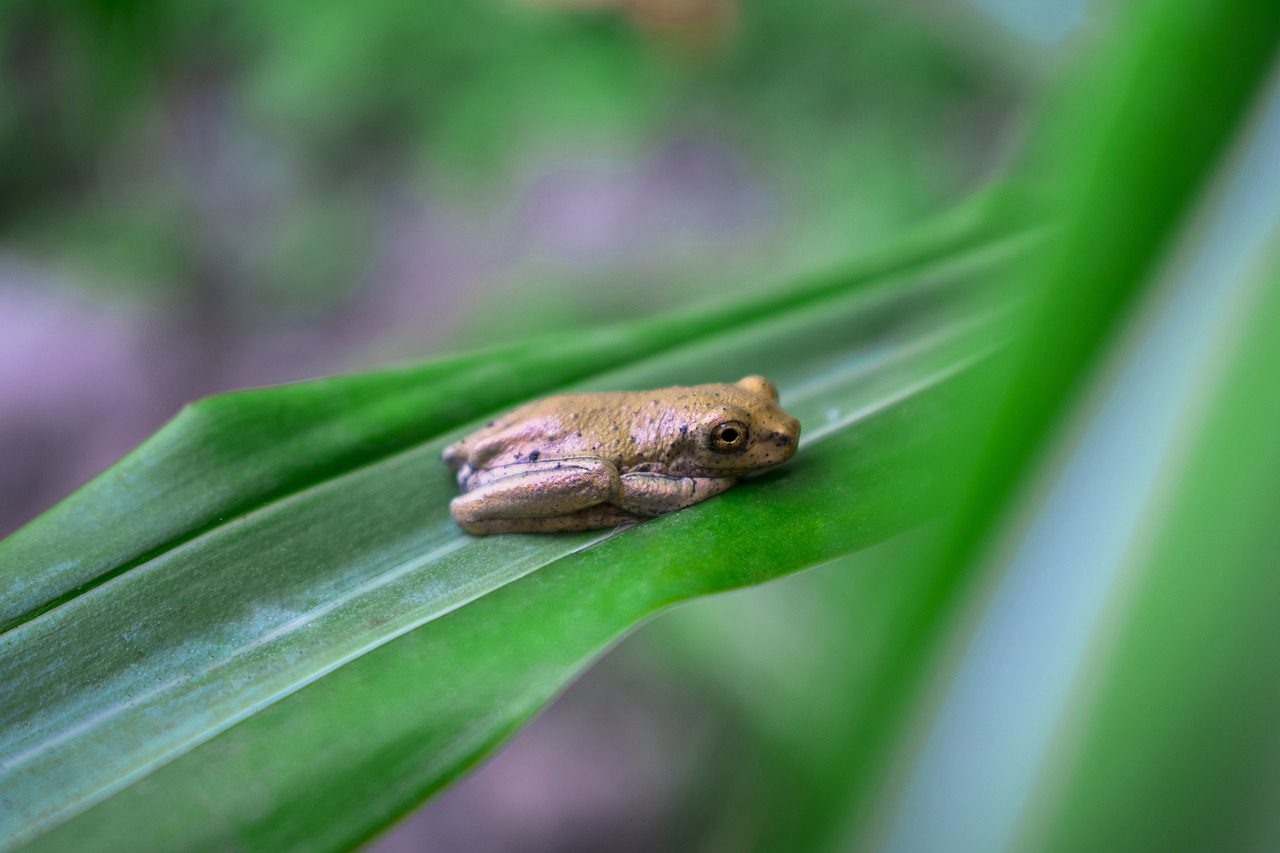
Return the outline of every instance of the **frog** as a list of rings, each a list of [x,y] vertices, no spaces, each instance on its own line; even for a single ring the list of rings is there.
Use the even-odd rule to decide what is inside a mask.
[[[731,488],[742,475],[786,462],[797,450],[801,423],[781,408],[776,386],[763,376],[751,375],[736,382],[681,386],[645,391],[587,392],[553,395],[522,405],[449,445],[440,457],[455,472],[461,494],[450,502],[451,515],[460,527],[471,534],[542,533],[590,530],[635,523],[696,504]]]

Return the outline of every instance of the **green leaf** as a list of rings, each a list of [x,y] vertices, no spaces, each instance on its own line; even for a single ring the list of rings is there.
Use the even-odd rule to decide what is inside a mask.
[[[6,630],[241,515],[417,445],[469,421],[570,383],[669,349],[913,271],[992,242],[1019,202],[999,188],[976,198],[930,226],[832,276],[747,302],[723,304],[612,328],[497,348],[405,368],[211,397],[186,408],[177,419],[67,501],[7,539],[0,554],[0,630]]]
[[[1159,709],[1136,690],[1139,670],[1162,673],[1172,660],[1157,650],[1143,602],[1133,602],[1126,577],[1146,562],[1150,516],[1163,516],[1167,500],[1183,501],[1182,526],[1167,529],[1169,547],[1199,545],[1167,565],[1173,571],[1195,552],[1220,583],[1257,574],[1262,546],[1248,503],[1269,501],[1270,491],[1249,477],[1226,505],[1214,498],[1222,483],[1190,481],[1175,499],[1181,461],[1166,438],[1200,417],[1177,396],[1202,387],[1207,369],[1233,350],[1242,322],[1218,317],[1225,294],[1258,293],[1246,265],[1263,263],[1254,230],[1274,228],[1275,169],[1276,132],[1257,137],[1259,93],[1274,76],[1275,45],[1280,44],[1280,6],[1245,1],[1232,3],[1148,4],[1130,9],[1092,84],[1072,92],[1099,117],[1057,145],[1065,226],[1040,265],[1039,322],[1027,337],[969,504],[914,618],[921,634],[899,638],[890,653],[922,674],[898,704],[882,699],[884,711],[914,722],[886,721],[871,739],[886,746],[902,787],[873,800],[880,806],[843,840],[903,848],[1002,849],[1045,844],[1063,849],[1148,849],[1221,844],[1245,811],[1203,794],[1198,769],[1235,776],[1256,794],[1271,784],[1245,762],[1207,761],[1194,742],[1203,740],[1242,754],[1237,739],[1197,715],[1207,705]],[[1207,518],[1238,510],[1225,529],[1244,534],[1253,554],[1223,547],[1230,570],[1208,557],[1203,541],[1224,542],[1195,528],[1193,505]],[[1250,145],[1264,153],[1237,193],[1254,203],[1223,207],[1220,196]],[[1148,638],[1143,654],[1113,649],[1093,632],[1130,631]],[[1233,682],[1234,695],[1274,708],[1274,691]],[[1092,687],[1114,666],[1137,682],[1096,694]],[[1263,434],[1258,412],[1240,411],[1240,437]],[[1184,96],[1189,90],[1218,93],[1208,115]],[[1224,666],[1234,641],[1218,646],[1185,622]],[[1108,731],[1088,730],[1096,701],[1110,715]],[[1092,741],[1088,764],[1073,776],[1080,736]],[[1275,405],[1272,384],[1254,379],[1261,409]],[[1234,446],[1274,472],[1270,451]],[[1254,724],[1252,744],[1269,750],[1270,734]],[[1178,688],[1194,695],[1206,681],[1177,678]],[[1247,370],[1267,377],[1274,359],[1261,358]],[[1154,771],[1154,738],[1166,752],[1163,772]],[[1196,451],[1220,452],[1224,432]],[[1204,613],[1216,613],[1222,602],[1204,597]],[[1188,306],[1182,292],[1188,283],[1198,295]],[[1187,582],[1184,592],[1202,596],[1203,588]],[[1216,336],[1219,349],[1203,346],[1205,336]]]
[[[1253,272],[1277,268],[1256,246],[1274,216],[1280,135],[1259,129],[1258,92],[1274,100],[1278,5],[1247,3],[1136,4],[1106,45],[1086,57],[1068,92],[1070,114],[1048,116],[1032,164],[1064,226],[1013,270],[1031,307],[1033,331],[1017,339],[1009,359],[1014,377],[961,515],[947,535],[895,549],[891,581],[861,562],[839,579],[807,575],[744,594],[760,611],[777,604],[782,620],[801,612],[810,642],[784,662],[767,660],[767,618],[741,618],[745,606],[706,602],[665,619],[643,635],[664,634],[675,620],[739,618],[709,649],[681,642],[660,667],[688,666],[716,685],[698,696],[713,702],[739,669],[730,718],[753,735],[716,769],[716,795],[739,783],[711,820],[732,849],[1274,849],[1278,831],[1274,815],[1276,685],[1266,609],[1274,600],[1274,547],[1259,516],[1275,506],[1275,377],[1280,367],[1261,336],[1278,321]],[[1205,302],[1180,311],[1196,321],[1165,335],[1165,348],[1143,357],[1141,380],[1112,393],[1109,385],[1173,295],[1167,275],[1209,258],[1231,263],[1196,270]],[[1105,447],[1086,486],[1062,464],[1086,428]],[[1252,147],[1253,169],[1240,183],[1253,205],[1220,209],[1221,184]],[[1191,330],[1234,292],[1207,348]],[[1170,388],[1191,394],[1197,404],[1185,411],[1162,404]],[[1103,394],[1127,418],[1093,421]],[[1205,454],[1198,477],[1183,471],[1183,453]],[[1203,448],[1192,438],[1209,416],[1217,425]],[[1230,362],[1233,400],[1214,385]],[[1208,250],[1200,244],[1205,231],[1233,236]],[[1168,461],[1164,439],[1175,428],[1183,438]],[[1167,462],[1154,486],[1135,474]],[[1188,92],[1214,92],[1209,113]],[[1246,324],[1252,339],[1247,355],[1235,354]],[[1032,526],[1058,533],[1033,541]]]
[[[965,849],[1271,849],[1280,835],[1270,800],[1277,764],[1280,675],[1273,653],[1277,537],[1273,520],[1280,481],[1280,386],[1273,380],[1280,366],[1275,326],[1280,320],[1280,174],[1274,154],[1280,141],[1280,98],[1273,94],[1260,131],[1235,153],[1178,251],[1085,402],[986,566],[993,590],[975,608],[958,658],[930,725],[891,824],[889,846],[925,849],[943,843]]]
[[[1101,616],[1107,632],[1088,652],[1086,679],[1069,698],[1074,725],[1057,737],[1047,782],[1058,796],[1049,808],[1035,810],[1024,831],[1048,849],[1073,850],[1117,844],[1136,848],[1154,843],[1185,849],[1275,849],[1280,839],[1273,798],[1280,747],[1280,670],[1275,657],[1275,607],[1280,598],[1280,537],[1274,515],[1280,499],[1280,336],[1280,257],[1273,254],[1268,265],[1245,281],[1235,280],[1215,315],[1209,346],[1199,349],[1183,403],[1190,409],[1172,435],[1172,454],[1156,480],[1163,499],[1152,503],[1132,533],[1134,546],[1116,568],[1116,585],[1127,593]],[[1280,246],[1280,219],[1273,219],[1272,246]],[[1280,101],[1275,101],[1274,128],[1280,131]],[[1167,353],[1187,345],[1179,340]]]
[[[696,311],[593,334],[510,347],[410,369],[216,397],[196,405],[86,488],[0,546],[0,573],[9,629],[0,639],[0,820],[6,848],[31,841],[57,849],[224,846],[282,849],[341,849],[368,835],[460,771],[540,706],[609,641],[651,612],[691,596],[767,580],[877,543],[942,511],[961,459],[948,446],[970,375],[1006,338],[1008,312],[985,285],[1026,241],[988,238],[1008,209],[999,196],[981,200],[846,274],[764,300]],[[775,379],[806,430],[795,462],[698,506],[620,533],[472,538],[457,531],[446,510],[455,487],[436,457],[468,419],[580,378],[582,388],[632,388],[733,378],[758,371]]]

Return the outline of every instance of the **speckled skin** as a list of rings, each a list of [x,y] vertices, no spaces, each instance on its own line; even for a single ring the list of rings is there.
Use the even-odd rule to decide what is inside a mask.
[[[543,398],[516,409],[446,448],[441,459],[456,471],[462,494],[450,503],[456,523],[472,533],[549,532],[601,528],[644,519],[691,505],[731,487],[741,474],[787,461],[795,452],[801,428],[797,420],[778,407],[775,387],[765,378],[752,375],[732,384],[711,384],[646,391],[567,394]]]

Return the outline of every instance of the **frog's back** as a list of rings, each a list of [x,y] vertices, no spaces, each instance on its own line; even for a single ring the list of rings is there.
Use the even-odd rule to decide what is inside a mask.
[[[670,402],[683,387],[648,391],[626,392],[583,392],[550,396],[523,405],[450,445],[442,453],[442,461],[456,470],[466,463],[475,468],[514,464],[524,461],[591,456],[621,463],[643,454],[642,439],[651,432],[643,427],[668,412]]]
[[[517,408],[444,449],[442,460],[453,469],[486,469],[549,460],[587,457],[607,461],[624,473],[631,471],[751,470],[784,460],[793,452],[800,425],[777,406],[777,389],[764,377],[749,376],[735,383],[683,386],[641,391],[569,393],[538,399]],[[725,419],[731,427],[749,426],[757,440],[732,457],[698,446],[706,420]],[[754,449],[764,435],[776,438],[778,448],[765,452]]]

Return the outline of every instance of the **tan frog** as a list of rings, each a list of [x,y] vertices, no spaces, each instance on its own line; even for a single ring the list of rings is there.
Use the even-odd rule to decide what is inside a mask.
[[[765,377],[749,376],[733,384],[711,384],[632,392],[577,393],[546,397],[518,408],[446,448],[441,459],[454,470],[463,493],[450,504],[456,522],[470,533],[551,532],[600,528],[641,520],[689,506],[732,487],[739,475],[786,461],[796,452],[800,423],[777,405],[777,390]]]

